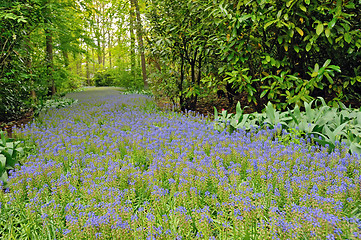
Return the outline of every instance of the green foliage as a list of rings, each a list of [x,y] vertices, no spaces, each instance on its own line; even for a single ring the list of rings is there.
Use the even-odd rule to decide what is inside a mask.
[[[166,1],[155,1],[149,2],[147,17],[151,25],[149,44],[149,49],[155,66],[154,70],[155,74],[151,75],[151,83],[160,83],[159,93],[170,98],[173,102],[178,100],[182,110],[189,109],[194,110],[198,97],[201,93],[201,82],[202,74],[205,70],[205,66],[209,53],[212,51],[210,43],[213,29],[211,27],[212,23],[207,21],[207,15],[210,13],[203,8],[207,1],[180,1],[168,0]],[[156,84],[153,89],[159,87]]]
[[[27,112],[28,112],[32,105],[32,103],[29,99],[29,87],[22,83],[20,79],[2,78],[0,81],[0,121],[6,122],[10,121],[15,120],[21,117]]]
[[[4,132],[0,130],[0,135],[1,139],[0,144],[0,183],[2,183],[2,186],[6,186],[8,182],[9,171],[15,169],[16,164],[20,163],[19,162],[19,158],[24,154],[24,152],[23,148],[18,145],[20,145],[20,141],[16,141],[12,139],[6,137]]]
[[[57,98],[46,100],[40,100],[34,111],[34,115],[37,116],[42,112],[52,108],[63,108],[77,103],[79,101],[70,98],[60,97],[62,98]]]
[[[95,86],[113,86],[122,87],[131,90],[139,90],[143,89],[143,82],[142,78],[140,74],[140,70],[139,68],[134,70],[134,72],[135,76],[132,76],[132,72],[125,69],[121,66],[113,69],[108,69],[100,71],[97,72],[94,76],[93,80],[95,84]]]
[[[130,90],[122,91],[122,94],[126,95],[135,94],[145,95],[149,96],[153,96],[153,94],[150,90],[146,90],[142,89],[143,90]]]
[[[114,78],[111,76],[112,75],[103,71],[101,72],[97,72],[94,77],[95,86],[99,87],[102,86],[114,86]]]
[[[252,129],[252,126],[261,128],[267,126],[273,129],[282,129],[289,133],[294,137],[304,137],[311,138],[314,143],[316,142],[332,151],[341,143],[347,146],[351,153],[361,154],[361,113],[360,109],[353,110],[340,103],[338,107],[332,107],[328,106],[323,98],[319,98],[308,103],[304,102],[304,112],[297,105],[293,110],[283,111],[277,111],[270,101],[265,108],[263,113],[244,114],[238,102],[235,114],[228,114],[224,109],[220,115],[215,108],[215,128],[220,131],[226,129],[231,133],[237,129],[241,128],[248,131]],[[287,134],[285,137],[280,135],[280,131],[276,131],[274,137],[279,136],[282,142],[290,140]],[[314,103],[315,108],[311,108]]]
[[[220,72],[232,77],[228,79],[232,81],[238,77],[240,84],[234,84],[242,92],[247,93],[249,102],[262,98],[274,102],[279,109],[303,101],[309,101],[321,91],[335,97],[344,96],[343,84],[349,85],[351,78],[355,84],[354,71],[360,64],[360,60],[354,60],[360,54],[354,52],[361,47],[360,21],[353,17],[359,15],[360,3],[356,1],[349,1],[344,4],[340,1],[297,1],[291,0],[277,1],[270,0],[266,1],[240,1],[236,4],[220,2],[219,8],[212,12],[214,20],[220,31],[217,31],[218,35],[223,41],[219,41],[221,57],[225,63]],[[242,66],[245,70],[237,70],[238,66]],[[344,76],[339,75],[340,70],[341,68]],[[331,60],[336,65],[330,65]],[[327,56],[335,56],[331,59]],[[318,66],[323,63],[322,67]]]

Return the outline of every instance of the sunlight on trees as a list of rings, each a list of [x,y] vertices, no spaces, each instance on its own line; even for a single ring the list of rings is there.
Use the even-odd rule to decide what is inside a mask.
[[[76,0],[16,0],[0,2],[1,35],[0,78],[1,121],[15,119],[27,112],[41,99],[73,90],[82,86],[118,86],[134,89],[150,88],[156,97],[168,99],[183,109],[196,109],[198,100],[216,96],[216,91],[223,91],[227,95],[230,106],[234,106],[234,100],[243,96],[255,110],[261,111],[267,101],[272,101],[279,110],[322,96],[332,104],[338,101],[354,101],[360,98],[361,80],[360,72],[361,22],[360,2],[356,0],[349,1],[287,0],[246,1],[172,0]]]

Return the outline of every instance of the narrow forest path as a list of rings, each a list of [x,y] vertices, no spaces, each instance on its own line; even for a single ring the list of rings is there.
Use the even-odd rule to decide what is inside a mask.
[[[82,102],[88,99],[107,96],[115,95],[119,95],[120,92],[125,89],[118,87],[86,87],[84,91],[67,93],[65,97],[69,98],[76,99],[80,102]]]

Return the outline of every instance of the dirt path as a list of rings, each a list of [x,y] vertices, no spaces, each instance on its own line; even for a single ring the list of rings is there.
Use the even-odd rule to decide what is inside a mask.
[[[120,92],[124,89],[117,87],[90,87],[88,88],[87,88],[83,91],[79,92],[75,92],[66,94],[66,97],[69,98],[76,99],[80,102],[90,98],[104,96],[115,95],[120,94]]]

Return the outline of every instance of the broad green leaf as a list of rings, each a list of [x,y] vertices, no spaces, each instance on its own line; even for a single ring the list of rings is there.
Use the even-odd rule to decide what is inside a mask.
[[[295,51],[295,52],[299,53],[300,49],[297,45],[294,45],[293,47]]]
[[[319,73],[319,66],[316,62],[312,75],[310,76],[314,78],[315,76],[316,78]]]
[[[284,48],[287,53],[288,50],[288,44],[284,44]]]
[[[4,171],[0,177],[0,181],[1,181],[5,184],[3,185],[7,184],[8,180],[8,176],[7,171]]]
[[[3,131],[0,131],[1,138],[2,142],[2,144],[5,148],[6,145],[6,142],[5,135]]]
[[[349,122],[346,122],[342,124],[336,128],[333,132],[334,135],[337,136],[341,135],[342,132],[345,127],[348,123]]]
[[[316,28],[316,34],[319,35],[323,32],[324,28],[323,24],[321,23],[319,23]]]
[[[335,26],[337,19],[338,18],[334,18],[328,23],[328,27],[331,29]]]
[[[304,35],[304,34],[303,30],[298,27],[295,28],[298,33],[302,36]]]
[[[324,64],[323,67],[325,67],[329,66],[330,62],[331,64],[331,59],[327,59]]]
[[[309,42],[306,46],[306,50],[308,53],[311,49],[312,48],[312,44]]]
[[[344,40],[348,43],[350,43],[352,40],[352,38],[350,34],[348,33],[347,32],[344,36]]]
[[[327,125],[325,125],[323,129],[324,129],[325,136],[326,135],[329,139],[333,144],[336,140],[336,137],[334,133],[331,131]]]
[[[5,168],[6,164],[6,157],[4,155],[0,154],[0,173],[2,173]]]
[[[325,30],[325,34],[327,38],[329,37],[331,33],[330,28],[326,28]]]
[[[236,114],[238,114],[242,115],[243,111],[241,108],[240,102],[238,100],[236,107]]]
[[[275,123],[276,118],[275,115],[275,110],[272,103],[270,102],[269,101],[266,107],[266,113],[267,117],[270,121],[270,123],[274,125]]]
[[[333,80],[327,72],[325,72],[324,75],[328,80],[330,84],[333,84],[335,82]],[[346,81],[344,82],[344,86],[346,89],[347,85],[345,87],[345,83],[349,83]]]
[[[305,2],[308,6],[310,4],[310,0],[305,0]]]
[[[299,6],[302,11],[307,12],[307,9],[304,5],[300,4]]]
[[[215,106],[214,109],[214,119],[217,120],[218,120],[218,112]]]
[[[355,142],[352,142],[350,146],[351,153],[356,153],[361,156],[361,145]]]
[[[276,22],[278,20],[274,20],[269,22],[267,22],[264,26],[265,31],[269,26]]]
[[[260,98],[262,98],[267,94],[268,90],[267,89],[265,90],[261,93]]]

